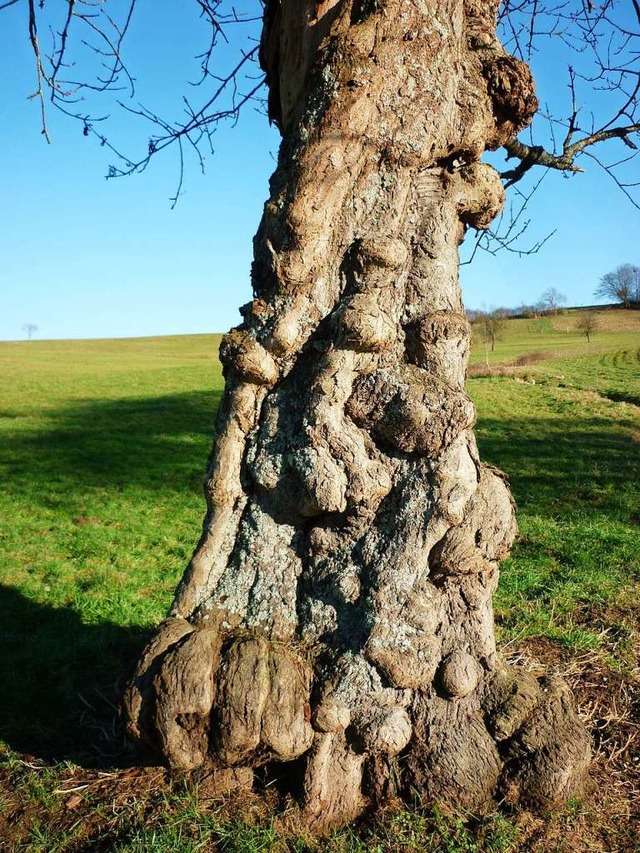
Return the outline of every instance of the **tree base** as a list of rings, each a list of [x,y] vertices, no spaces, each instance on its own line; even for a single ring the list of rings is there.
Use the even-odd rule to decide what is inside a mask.
[[[432,686],[426,689],[394,691],[383,687],[376,704],[350,703],[335,674],[347,671],[353,684],[353,696],[369,695],[360,682],[368,670],[355,656],[335,661],[329,679],[326,663],[312,667],[304,648],[273,641],[254,631],[228,629],[221,613],[196,626],[181,618],[164,621],[144,651],[125,696],[124,711],[128,735],[178,770],[190,771],[207,764],[221,787],[250,787],[254,769],[266,764],[282,764],[283,775],[289,775],[310,829],[320,835],[354,821],[371,805],[379,806],[396,796],[428,806],[440,801],[479,815],[491,809],[497,799],[543,811],[583,792],[590,758],[589,738],[575,711],[572,696],[565,682],[557,676],[537,678],[496,658],[490,668],[480,666],[467,654],[453,654],[444,662]]]

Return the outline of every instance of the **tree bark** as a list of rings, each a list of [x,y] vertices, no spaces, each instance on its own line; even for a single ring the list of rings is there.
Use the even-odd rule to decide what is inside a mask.
[[[495,36],[496,3],[464,0],[268,0],[261,55],[270,89],[269,109],[284,138],[256,241],[252,274],[254,301],[242,309],[244,323],[224,338],[220,353],[227,380],[206,490],[208,507],[203,533],[170,612],[140,660],[124,704],[130,736],[158,750],[170,765],[189,771],[206,761],[222,768],[286,763],[309,824],[320,833],[352,820],[370,804],[397,793],[481,811],[497,796],[544,807],[581,791],[589,759],[589,744],[565,685],[558,679],[537,680],[504,664],[495,649],[492,608],[500,563],[516,535],[513,504],[503,474],[480,462],[472,430],[475,411],[464,389],[470,335],[458,284],[458,248],[467,226],[486,227],[503,206],[503,187],[494,169],[478,161],[485,149],[501,146],[529,122],[538,105],[528,67],[506,54]]]

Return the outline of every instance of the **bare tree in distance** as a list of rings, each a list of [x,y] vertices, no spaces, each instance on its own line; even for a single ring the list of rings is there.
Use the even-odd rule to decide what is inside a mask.
[[[38,331],[39,327],[35,324],[31,323],[27,323],[23,325],[22,329],[27,335],[29,340],[31,340],[34,333]]]
[[[201,537],[170,609],[139,660],[124,701],[127,732],[139,744],[183,772],[207,764],[226,779],[250,787],[256,766],[269,778],[286,778],[310,826],[320,832],[348,822],[396,794],[428,804],[442,800],[478,815],[498,799],[544,809],[582,793],[589,761],[589,741],[564,680],[556,676],[537,677],[506,662],[496,647],[492,605],[500,562],[508,553],[516,532],[514,509],[504,474],[481,462],[472,429],[476,413],[464,387],[470,335],[458,283],[458,247],[468,229],[487,230],[505,206],[504,184],[515,185],[537,166],[575,173],[597,145],[620,144],[635,155],[640,83],[632,61],[638,22],[619,19],[620,4],[508,2],[465,0],[303,2],[267,0],[259,54],[269,90],[268,113],[283,134],[278,162],[254,246],[253,301],[242,308],[244,322],[224,337],[220,352],[226,383],[206,486],[207,512]],[[189,107],[184,121],[171,124],[141,109],[157,130],[139,159],[120,159],[113,174],[136,173],[170,145],[198,150],[220,118],[234,118],[253,91],[237,87],[237,75],[252,59],[248,50],[228,74],[210,74],[211,52],[204,56],[205,105]],[[526,59],[539,32],[547,30],[579,50],[570,79],[570,119],[549,124],[560,144],[546,148],[519,140],[539,107]],[[608,88],[610,113],[589,118],[578,107],[583,84]],[[502,147],[517,164],[500,175],[480,157]],[[60,27],[52,66],[64,68],[70,26]],[[219,4],[198,3],[216,39]],[[625,192],[624,162],[600,161]],[[120,69],[120,37],[105,48]],[[596,64],[591,77],[580,69],[587,54]],[[38,71],[43,91],[57,76]],[[88,134],[94,133],[94,120],[78,112]],[[28,2],[36,23],[41,8]]]
[[[508,320],[507,312],[503,309],[493,309],[488,312],[478,312],[479,316],[476,320],[476,324],[479,329],[482,340],[486,343],[490,343],[492,353],[495,349],[495,344],[502,339]]]
[[[590,344],[591,336],[597,332],[600,327],[599,319],[596,310],[588,309],[580,312],[577,322],[577,328],[580,333],[587,338],[587,342]]]
[[[620,303],[624,308],[640,307],[640,267],[627,263],[619,266],[614,270],[604,275],[594,292],[594,296]]]
[[[540,299],[540,303],[544,311],[551,314],[559,314],[560,306],[565,304],[567,300],[565,295],[561,293],[556,287],[551,287],[544,291]]]

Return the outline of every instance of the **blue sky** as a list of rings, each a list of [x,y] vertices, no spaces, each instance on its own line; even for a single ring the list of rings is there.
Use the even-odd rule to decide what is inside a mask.
[[[81,125],[49,111],[52,144],[48,145],[40,132],[38,103],[27,98],[36,85],[26,26],[26,2],[0,12],[0,340],[24,339],[23,324],[37,324],[39,338],[113,337],[224,331],[239,321],[238,307],[250,298],[249,275],[252,240],[267,193],[279,137],[259,112],[248,108],[236,128],[222,127],[215,136],[215,155],[208,157],[205,177],[190,161],[182,197],[173,211],[169,201],[176,188],[178,162],[170,151],[156,159],[142,176],[105,181],[105,175],[113,157],[93,139],[83,137]],[[462,271],[463,290],[468,307],[514,306],[535,300],[551,285],[565,293],[569,304],[589,304],[599,277],[622,262],[640,263],[640,214],[593,164],[588,173],[569,178],[549,173],[526,214],[533,222],[524,240],[525,247],[557,228],[557,232],[537,254],[521,258],[504,252],[495,257],[482,253]],[[197,66],[188,60],[203,48],[206,35],[187,3],[170,0],[141,0],[127,44],[130,67],[138,81],[135,99],[166,115],[178,114],[181,94],[196,77]],[[107,105],[112,117],[105,131],[110,140],[135,153],[143,147],[148,130],[141,121]],[[566,90],[563,70],[547,52],[536,61],[542,99],[559,100]],[[220,62],[228,61],[228,50],[220,50]]]

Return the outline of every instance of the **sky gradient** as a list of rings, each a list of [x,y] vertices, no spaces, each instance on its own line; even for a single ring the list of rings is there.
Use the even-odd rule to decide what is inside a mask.
[[[248,107],[236,127],[220,127],[203,177],[194,161],[189,160],[183,194],[173,211],[169,200],[176,190],[178,163],[171,151],[156,158],[144,175],[105,181],[112,155],[92,138],[83,137],[81,125],[50,110],[51,145],[42,138],[38,102],[28,99],[36,84],[26,25],[26,4],[19,3],[0,14],[0,341],[25,339],[24,324],[36,324],[36,338],[82,338],[220,332],[239,322],[238,307],[250,299],[251,240],[259,221],[279,139],[259,110]],[[519,258],[511,253],[479,254],[471,265],[462,267],[463,292],[468,308],[515,306],[536,301],[550,285],[565,293],[569,305],[590,304],[600,276],[624,262],[640,264],[640,213],[593,163],[586,174],[566,178],[558,173],[548,174],[524,217],[532,222],[522,244],[525,248],[555,230],[538,254]],[[129,63],[138,83],[133,105],[141,101],[164,115],[179,113],[182,94],[197,75],[191,58],[203,48],[207,36],[185,3],[156,0],[140,3],[127,44]],[[143,150],[149,129],[111,103],[107,136],[126,150]],[[562,65],[546,52],[533,61],[541,98],[561,103],[567,90]],[[219,52],[221,64],[230,61],[232,46]]]

